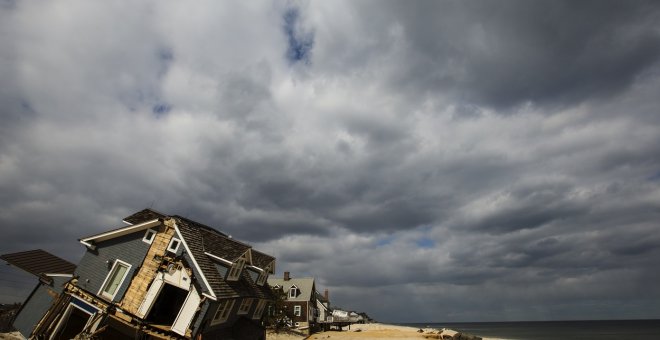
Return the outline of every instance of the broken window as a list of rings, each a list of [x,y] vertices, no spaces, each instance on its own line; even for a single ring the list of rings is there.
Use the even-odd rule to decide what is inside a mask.
[[[131,267],[129,264],[119,260],[115,260],[112,268],[105,280],[101,290],[100,295],[111,300],[114,299],[115,295],[117,294],[118,290],[128,273],[129,268]]]

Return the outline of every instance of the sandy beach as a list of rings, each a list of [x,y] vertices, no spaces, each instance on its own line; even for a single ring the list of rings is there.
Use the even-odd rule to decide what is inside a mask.
[[[377,323],[371,324],[358,324],[352,325],[350,331],[346,328],[342,331],[331,331],[315,333],[308,337],[296,335],[279,334],[267,333],[267,340],[276,340],[325,339],[361,340],[370,339],[386,339],[409,340],[434,339],[443,339],[443,336],[452,336],[457,333],[453,330],[423,329],[423,332],[419,332],[419,328]],[[491,338],[482,338],[485,340],[498,340]]]

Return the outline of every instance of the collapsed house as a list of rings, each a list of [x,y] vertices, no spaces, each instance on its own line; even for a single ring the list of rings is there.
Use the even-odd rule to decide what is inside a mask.
[[[38,281],[36,285],[18,311],[13,319],[13,327],[26,337],[29,336],[42,316],[46,313],[55,300],[62,292],[65,283],[72,279],[76,265],[49,253],[41,249],[33,250],[1,255],[0,259],[4,260],[11,265],[37,277]]]
[[[74,337],[106,339],[129,338],[150,338],[173,339],[180,338],[265,339],[265,330],[261,322],[266,306],[274,298],[266,281],[275,269],[275,258],[255,250],[210,227],[177,215],[169,216],[150,209],[146,209],[124,218],[128,226],[79,239],[87,250],[70,278],[61,287],[46,312],[34,322],[34,327],[28,330],[24,326],[20,333],[29,338],[69,339]],[[29,299],[24,305],[29,309],[44,303],[43,299]]]

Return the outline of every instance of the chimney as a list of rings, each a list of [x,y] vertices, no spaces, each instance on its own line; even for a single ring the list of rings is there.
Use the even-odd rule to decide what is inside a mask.
[[[330,290],[326,289],[324,291],[324,299],[327,301],[329,301],[329,291]]]
[[[290,279],[290,272],[286,271],[284,273],[284,281],[289,281]]]

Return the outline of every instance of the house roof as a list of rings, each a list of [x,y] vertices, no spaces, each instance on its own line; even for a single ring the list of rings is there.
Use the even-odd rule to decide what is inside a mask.
[[[259,268],[264,269],[274,261],[275,261],[275,258],[269,255],[263,253],[256,250],[252,249],[252,257],[253,265]],[[275,269],[273,265],[270,269],[270,274],[274,273]]]
[[[150,227],[168,218],[172,218],[175,222],[177,231],[187,249],[192,261],[200,273],[201,278],[210,292],[211,296],[217,298],[232,298],[245,296],[265,298],[271,291],[255,284],[246,272],[243,278],[237,281],[225,281],[215,265],[220,264],[225,266],[246,254],[251,255],[253,251],[251,246],[231,238],[226,234],[211,227],[178,215],[169,215],[150,209],[144,209],[122,219],[130,226],[116,229],[82,239],[80,241],[87,245],[86,241],[101,241]],[[260,265],[267,266],[276,259],[259,251],[256,256],[257,262],[251,264],[263,269]],[[215,258],[219,258],[225,261],[219,261]]]
[[[315,293],[316,299],[322,302],[328,303],[329,301],[330,300],[326,299],[324,295],[317,291]]]
[[[205,250],[214,255],[229,261],[234,262],[251,249],[251,246],[229,238],[223,234],[220,234],[207,229],[200,229],[203,239]]]
[[[309,301],[315,292],[314,277],[291,278],[285,281],[283,278],[268,277],[268,284],[271,286],[277,286],[282,287],[283,291],[287,293],[287,301]],[[301,294],[294,298],[291,298],[288,294],[292,286],[295,286],[299,289]]]
[[[250,275],[244,270],[240,279],[236,281],[225,281],[216,268],[216,264],[226,265],[225,263],[221,263],[205,253],[208,253],[229,261],[234,261],[251,248],[247,245],[229,238],[220,233],[215,233],[212,229],[202,228],[188,220],[175,215],[174,218],[182,237],[189,245],[191,254],[196,260],[200,268],[204,274],[211,288],[218,298],[255,297],[264,299],[273,297],[269,288],[265,286],[259,286],[254,283]]]
[[[140,223],[135,224],[110,230],[102,233],[89,236],[80,239],[79,241],[88,246],[93,243],[100,242],[136,232],[137,231],[143,230],[159,225],[162,221],[159,219],[152,219],[150,220],[140,221]]]
[[[76,266],[72,263],[40,249],[0,255],[0,258],[12,265],[34,275],[41,277],[46,274],[73,274]]]
[[[157,219],[161,219],[168,216],[167,215],[152,209],[147,208],[137,212],[129,216],[124,218],[123,221],[129,224],[133,225],[152,220]]]

